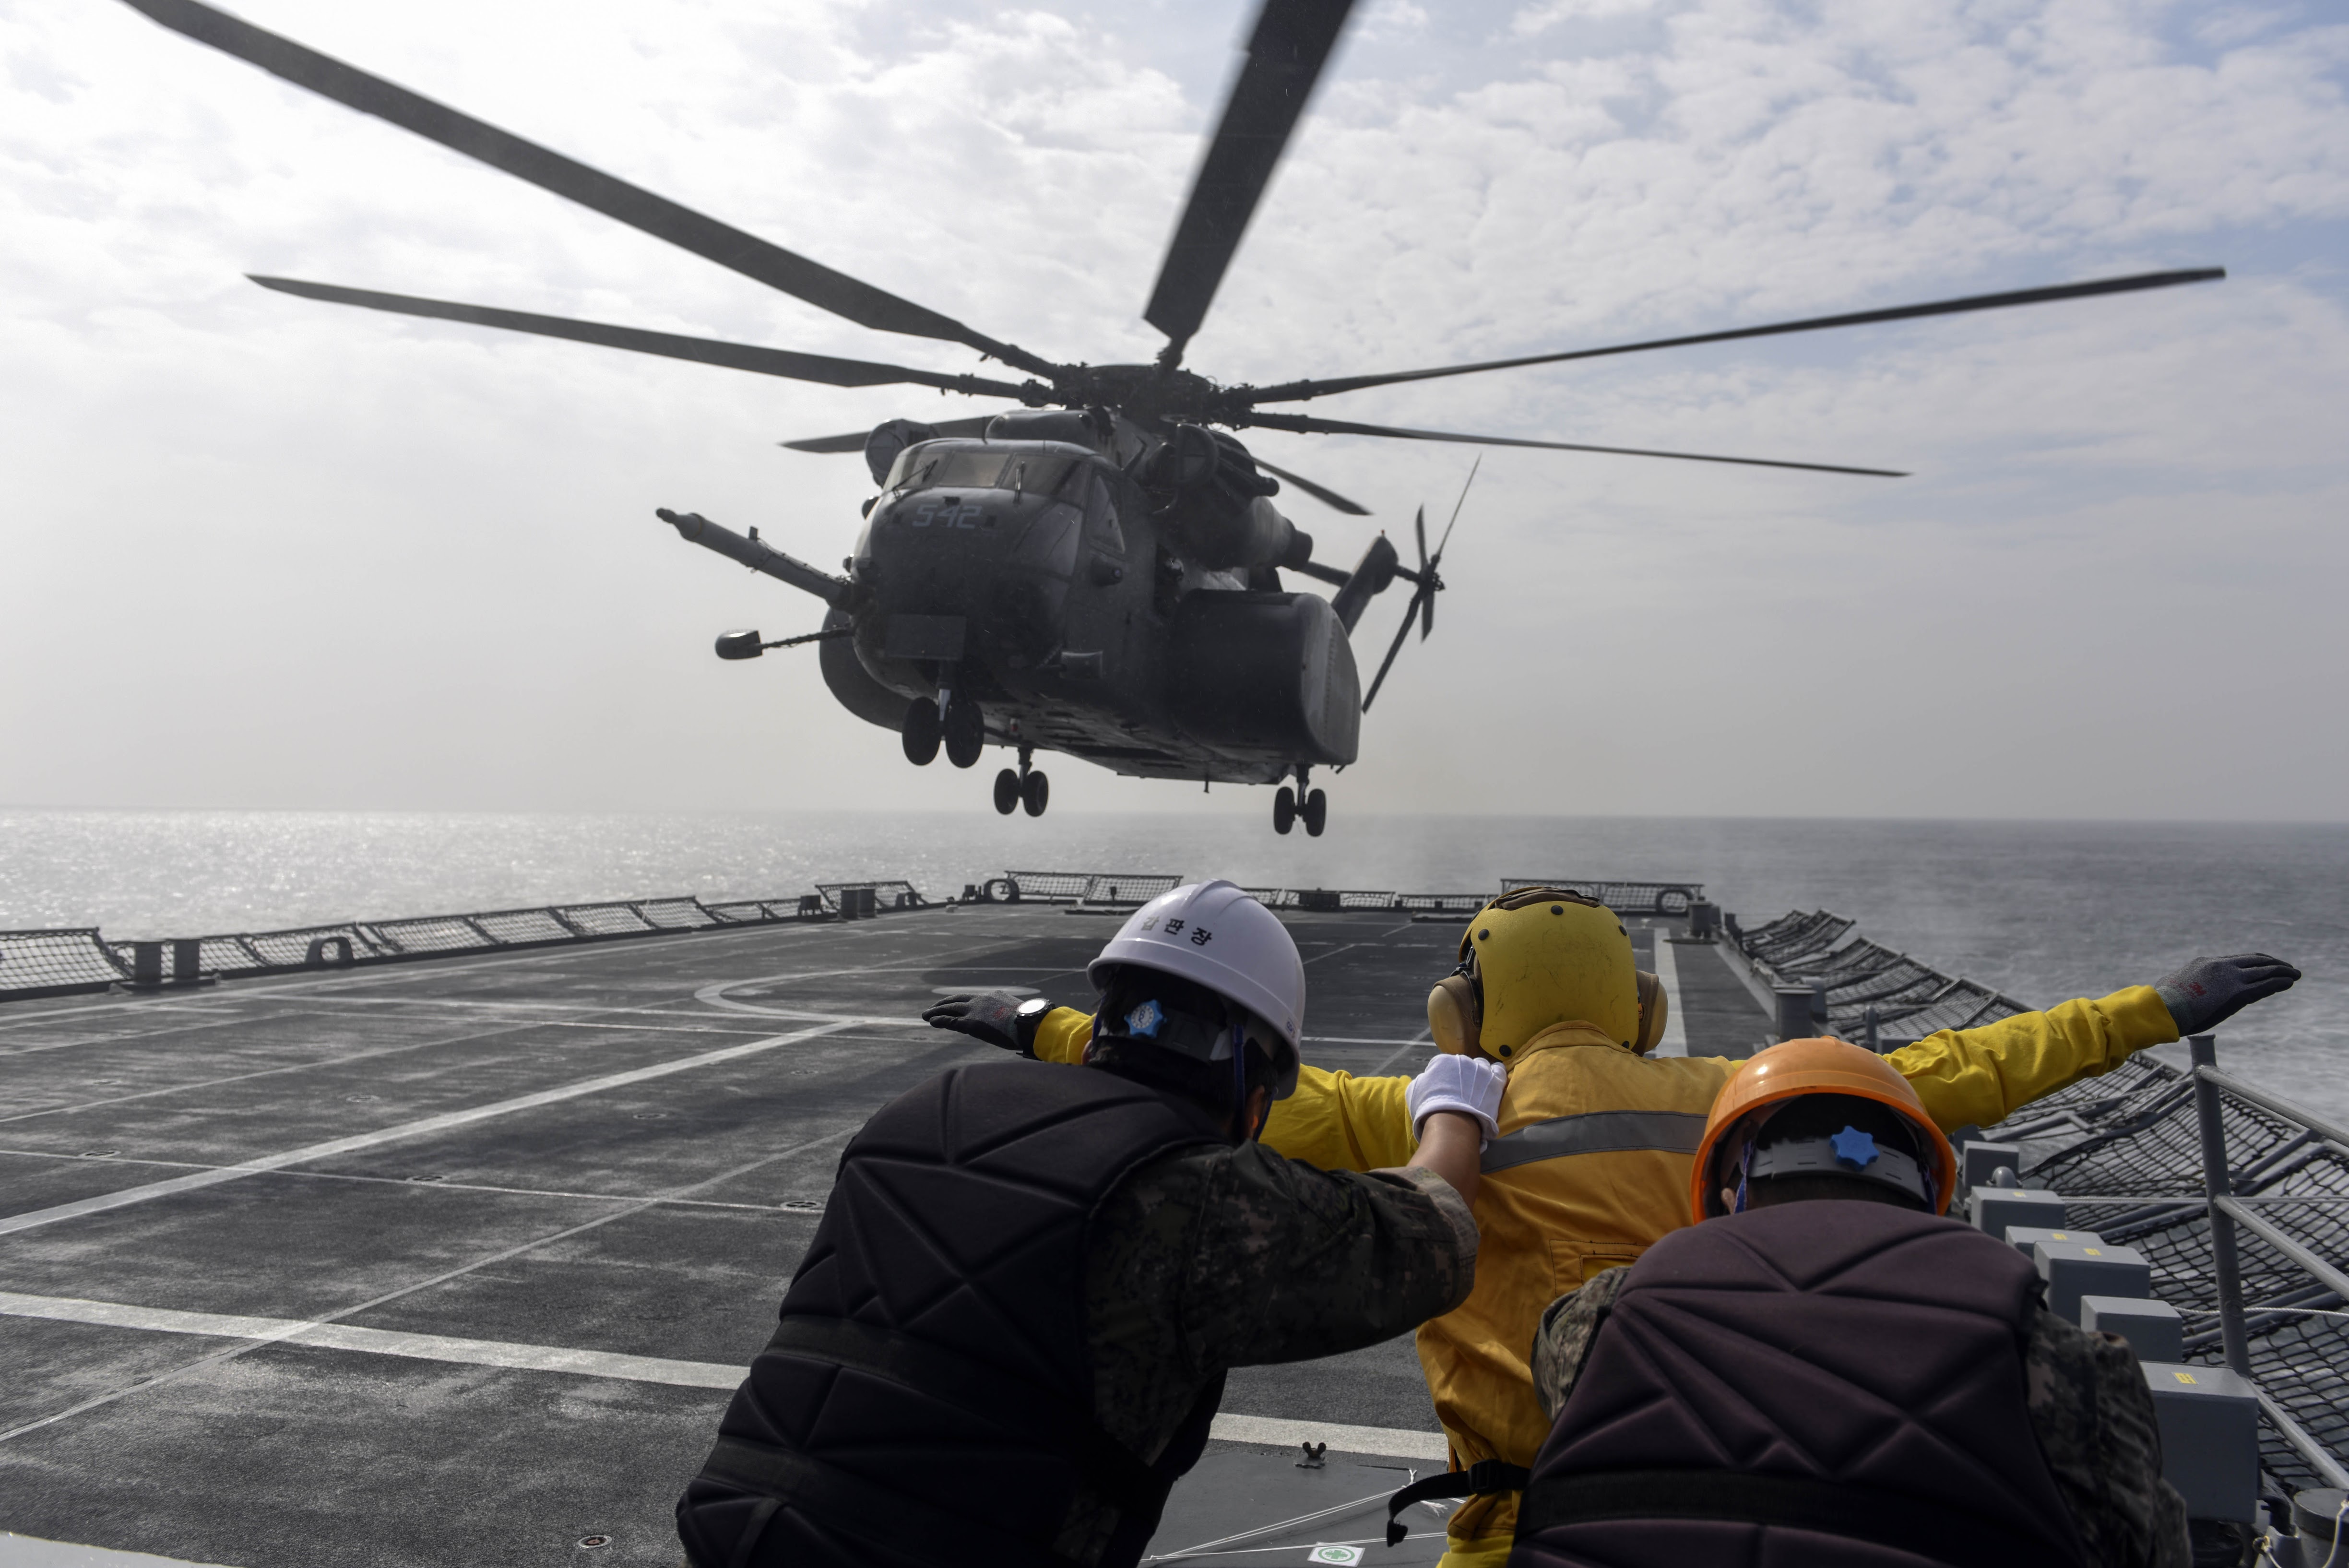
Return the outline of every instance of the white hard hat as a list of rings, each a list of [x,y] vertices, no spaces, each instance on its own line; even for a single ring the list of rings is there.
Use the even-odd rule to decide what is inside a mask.
[[[1221,879],[1179,887],[1151,900],[1132,915],[1088,968],[1088,975],[1098,990],[1106,984],[1105,970],[1120,965],[1134,965],[1170,973],[1208,988],[1266,1021],[1299,1055],[1306,987],[1301,958],[1288,931],[1270,911],[1233,883]]]

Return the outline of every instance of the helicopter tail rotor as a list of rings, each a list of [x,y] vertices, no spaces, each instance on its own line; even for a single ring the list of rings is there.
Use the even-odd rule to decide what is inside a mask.
[[[1481,462],[1481,454],[1471,472],[1434,552],[1428,551],[1423,506],[1419,509],[1413,523],[1419,566],[1416,572],[1396,566],[1393,575],[1415,582],[1416,587],[1400,626],[1364,698],[1361,710],[1368,711],[1410,632],[1416,618],[1423,642],[1432,632],[1435,596],[1445,587],[1437,568]]]

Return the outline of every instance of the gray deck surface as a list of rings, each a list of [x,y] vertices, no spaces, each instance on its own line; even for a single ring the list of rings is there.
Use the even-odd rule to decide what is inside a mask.
[[[917,1010],[942,991],[1012,985],[1089,1007],[1082,967],[1115,923],[1031,906],[949,909],[846,924],[775,926],[224,984],[201,991],[0,1007],[0,1532],[243,1566],[677,1562],[671,1504],[705,1454],[733,1377],[771,1331],[777,1301],[815,1224],[840,1146],[874,1108],[918,1078],[988,1049],[920,1025]],[[1311,976],[1308,1059],[1364,1074],[1413,1071],[1425,1057],[1424,992],[1448,968],[1460,927],[1383,913],[1289,917]],[[1173,1501],[1154,1551],[1170,1552],[1384,1490],[1442,1462],[1332,1452],[1320,1471],[1270,1441],[1220,1443]],[[1341,1357],[1234,1374],[1225,1413],[1432,1435],[1437,1428],[1408,1337]],[[1692,1053],[1742,1051],[1759,1042],[1763,1014],[1712,948],[1675,945]],[[1294,1562],[1306,1544],[1375,1538],[1384,1510],[1371,1506],[1221,1548],[1214,1563]],[[1441,1542],[1417,1539],[1378,1562],[1433,1561]],[[1652,932],[1631,922],[1645,968]]]

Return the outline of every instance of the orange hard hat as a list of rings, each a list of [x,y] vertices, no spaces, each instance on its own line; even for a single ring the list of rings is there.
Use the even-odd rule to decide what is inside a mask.
[[[1846,1095],[1881,1103],[1914,1127],[1933,1171],[1936,1212],[1946,1212],[1954,1191],[1957,1171],[1955,1153],[1909,1082],[1884,1059],[1859,1046],[1826,1036],[1787,1041],[1762,1051],[1744,1064],[1718,1092],[1692,1171],[1691,1212],[1698,1220],[1721,1211],[1713,1166],[1718,1147],[1740,1121],[1758,1109],[1814,1094]]]

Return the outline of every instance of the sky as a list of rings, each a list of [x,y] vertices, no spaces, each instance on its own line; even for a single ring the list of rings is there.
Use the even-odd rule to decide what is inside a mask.
[[[1461,518],[1432,640],[1407,648],[1331,794],[1333,821],[1353,812],[2349,820],[2349,28],[2335,7],[2086,0],[1555,0],[1432,6],[1370,0],[1328,77],[1186,361],[1222,381],[1328,376],[1550,350],[2147,270],[2223,265],[2227,281],[2143,295],[1385,388],[1312,405],[1329,418],[1902,469],[1896,481],[1494,448]],[[781,440],[988,408],[912,388],[842,390],[295,300],[243,280],[267,273],[954,371],[987,369],[953,346],[865,331],[169,33],[112,0],[0,0],[0,803],[17,805],[465,810],[988,809],[993,768],[906,765],[895,737],[837,709],[806,649],[721,665],[715,632],[812,630],[814,601],[680,543],[653,508],[693,509],[823,566],[846,553],[870,484],[859,461],[783,452]],[[1161,342],[1139,315],[1251,17],[1249,5],[577,0],[238,0],[237,14],[1013,342],[1063,359],[1143,360]],[[1374,518],[1345,519],[1293,493],[1280,502],[1337,563],[1456,497],[1475,448],[1251,432],[1257,451],[1365,501]],[[1052,810],[1264,812],[1268,791],[1136,782],[1057,758]],[[1364,619],[1360,660],[1372,668],[1402,608],[1392,594]]]

